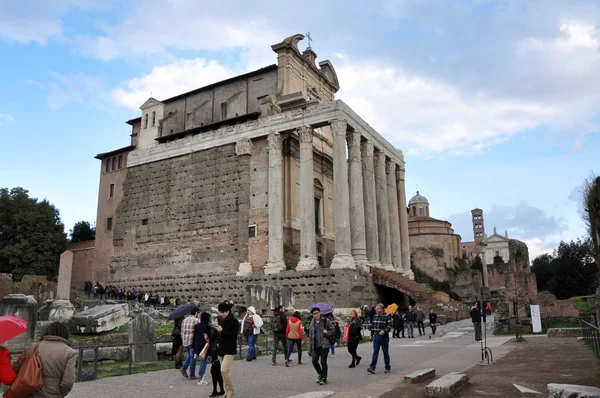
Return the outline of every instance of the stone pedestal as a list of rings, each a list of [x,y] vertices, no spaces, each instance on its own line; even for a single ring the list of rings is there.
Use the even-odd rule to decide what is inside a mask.
[[[155,325],[153,320],[147,313],[140,313],[129,323],[129,343],[134,345],[132,347],[133,362],[152,362],[157,361],[157,352],[155,344]]]
[[[44,306],[38,311],[38,321],[48,321],[52,322],[57,321],[66,323],[73,317],[76,311],[72,303],[68,300],[48,300],[44,302]]]
[[[62,300],[70,300],[71,281],[73,261],[73,251],[67,250],[61,254],[60,259],[59,274],[58,278],[57,291],[57,299]]]
[[[37,318],[38,302],[31,296],[26,296],[22,294],[11,294],[4,297],[0,302],[0,316],[6,315],[10,315],[27,321],[27,332],[19,336],[7,341],[4,345],[11,350],[19,350],[23,349],[34,340]]]

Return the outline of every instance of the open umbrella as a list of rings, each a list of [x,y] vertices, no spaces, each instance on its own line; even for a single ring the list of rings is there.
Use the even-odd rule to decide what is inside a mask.
[[[190,314],[193,308],[198,308],[198,306],[192,303],[191,303],[184,306],[178,308],[173,311],[170,315],[168,319],[169,320],[173,320],[178,319],[184,317],[189,314]]]
[[[398,305],[394,303],[395,304],[392,304],[387,307],[386,306],[385,313],[388,314],[393,314],[398,309]]]
[[[331,305],[327,303],[322,302],[318,302],[318,303],[311,304],[308,309],[311,311],[315,308],[319,308],[320,312],[323,314],[328,314],[333,313],[334,309],[335,308]]]
[[[9,340],[26,332],[27,330],[27,323],[25,320],[12,316],[6,315],[8,316],[0,316],[0,343],[3,343]]]

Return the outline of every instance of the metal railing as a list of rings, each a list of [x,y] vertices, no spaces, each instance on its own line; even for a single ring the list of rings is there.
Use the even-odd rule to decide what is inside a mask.
[[[600,329],[594,325],[591,324],[583,320],[580,320],[583,334],[583,338],[585,342],[592,350],[597,358],[600,359]]]

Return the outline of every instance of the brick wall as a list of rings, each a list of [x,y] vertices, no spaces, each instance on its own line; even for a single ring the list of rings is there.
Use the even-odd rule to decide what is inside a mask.
[[[48,281],[46,276],[38,275],[24,275],[21,282],[14,282],[12,279],[12,274],[0,273],[0,298],[10,294],[17,294],[32,295],[38,303],[38,306],[42,306],[45,300],[52,299],[55,297],[57,288],[57,283]]]

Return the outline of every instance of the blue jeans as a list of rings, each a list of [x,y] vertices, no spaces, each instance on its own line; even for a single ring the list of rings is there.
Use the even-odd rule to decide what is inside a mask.
[[[372,361],[370,365],[371,369],[375,370],[378,361],[379,351],[380,347],[382,349],[384,356],[385,370],[391,370],[390,361],[390,357],[388,352],[389,346],[389,334],[382,335],[376,334],[373,340],[373,350]]]
[[[330,350],[333,357],[335,354],[335,342],[332,346],[331,344],[331,350]]]
[[[201,378],[204,376],[208,361],[208,356],[206,356],[204,360],[199,360],[199,366],[198,373],[198,377]]]
[[[196,360],[194,357],[194,345],[190,345],[185,347],[186,350],[188,355],[182,367],[182,368],[187,370],[188,366],[190,369],[190,377],[195,377],[195,372]]]
[[[246,337],[248,344],[247,360],[257,359],[256,358],[255,346],[258,336],[257,334],[251,334],[246,336]]]
[[[288,344],[288,350],[286,356],[286,360],[290,358],[293,352],[293,348],[295,343],[297,345],[298,357],[298,362],[302,362],[302,340],[298,339],[289,339],[287,340]]]

